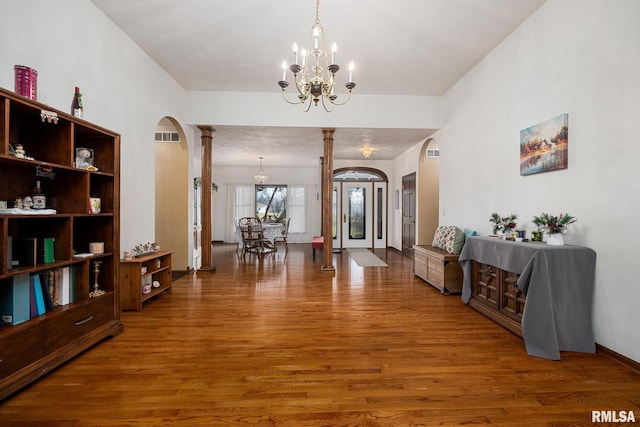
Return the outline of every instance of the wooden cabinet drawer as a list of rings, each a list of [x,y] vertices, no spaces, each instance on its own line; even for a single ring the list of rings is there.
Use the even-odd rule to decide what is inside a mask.
[[[43,354],[43,345],[42,324],[40,323],[18,332],[0,338],[0,378],[4,378],[11,374],[41,358]]]
[[[472,261],[472,295],[469,303],[472,307],[517,335],[522,336],[521,324],[526,300],[525,296],[518,285],[519,274],[500,269],[491,265]]]
[[[473,297],[479,302],[490,307],[495,310],[499,310],[499,303],[500,297],[499,293],[500,284],[499,286],[500,274],[499,269],[491,265],[474,262],[473,267],[472,291]]]
[[[93,299],[85,303],[74,306],[54,317],[45,321],[44,330],[44,350],[45,354],[51,352],[68,344],[88,333],[94,329],[114,319],[113,302],[113,294],[109,294]]]
[[[519,324],[521,324],[522,318],[526,298],[518,286],[517,283],[519,275],[515,273],[505,271],[501,271],[501,286],[500,290],[501,296],[500,312],[504,315],[515,321]]]

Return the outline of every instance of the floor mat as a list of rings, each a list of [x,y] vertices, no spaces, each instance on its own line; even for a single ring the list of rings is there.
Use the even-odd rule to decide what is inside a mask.
[[[364,248],[351,248],[346,250],[352,259],[360,266],[374,266],[387,267],[387,264],[375,255],[369,250]]]

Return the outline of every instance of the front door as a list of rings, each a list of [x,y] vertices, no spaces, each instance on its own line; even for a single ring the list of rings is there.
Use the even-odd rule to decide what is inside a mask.
[[[335,248],[369,248],[373,247],[373,201],[374,196],[373,183],[343,182],[334,182],[334,193],[333,220],[334,228],[333,232]]]

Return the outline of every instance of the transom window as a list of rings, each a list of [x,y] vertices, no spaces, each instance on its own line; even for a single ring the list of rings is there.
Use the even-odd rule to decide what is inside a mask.
[[[384,173],[376,169],[361,167],[352,169],[350,168],[335,169],[333,176],[333,181],[356,181],[379,182],[386,182],[387,178]]]

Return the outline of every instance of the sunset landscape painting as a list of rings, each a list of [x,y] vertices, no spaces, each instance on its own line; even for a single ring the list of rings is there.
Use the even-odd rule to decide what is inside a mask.
[[[529,175],[556,170],[565,169],[568,167],[568,114],[563,114],[546,121],[537,124],[520,131],[520,176]]]

